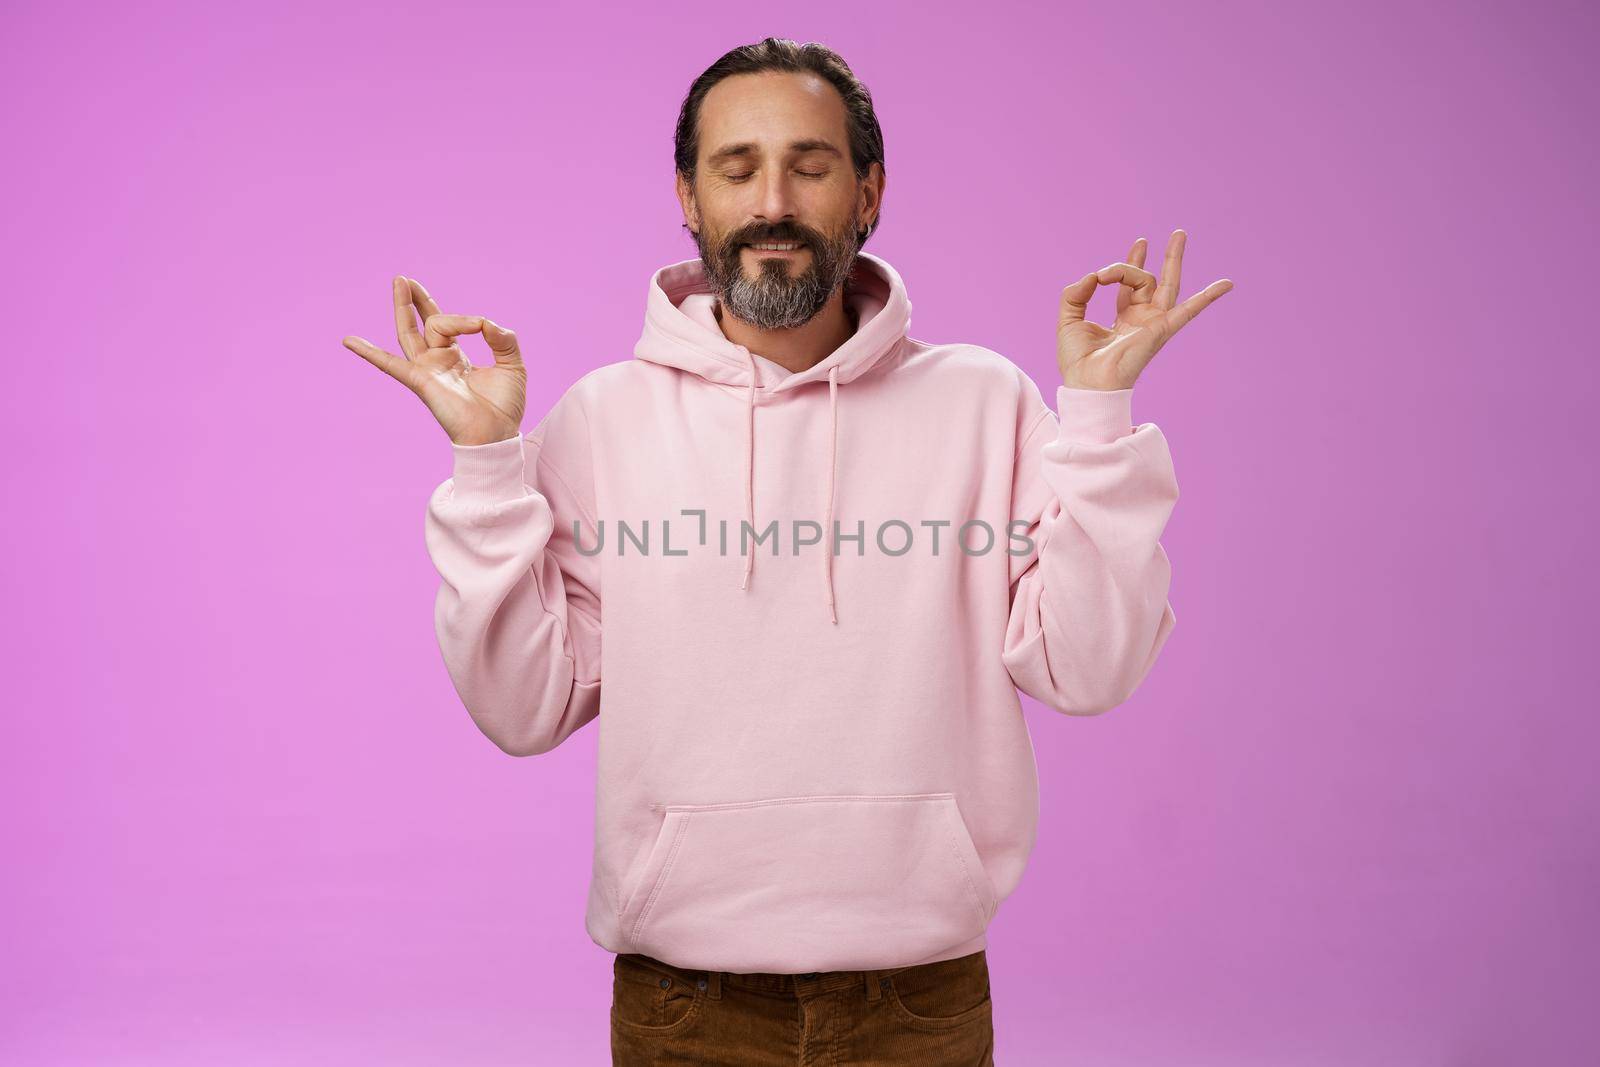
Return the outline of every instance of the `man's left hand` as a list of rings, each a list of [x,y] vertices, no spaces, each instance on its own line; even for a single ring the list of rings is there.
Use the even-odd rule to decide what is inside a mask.
[[[1220,279],[1181,303],[1177,303],[1181,262],[1187,234],[1178,228],[1169,239],[1161,278],[1143,269],[1147,242],[1141,237],[1135,241],[1127,261],[1110,264],[1067,287],[1061,295],[1057,334],[1058,365],[1066,387],[1108,390],[1131,388],[1141,372],[1171,336],[1213,301],[1233,288],[1232,280]],[[1118,285],[1116,322],[1109,328],[1085,319],[1088,304],[1098,285]]]

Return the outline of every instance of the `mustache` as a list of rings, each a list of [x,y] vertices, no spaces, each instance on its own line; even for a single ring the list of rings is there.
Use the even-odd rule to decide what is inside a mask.
[[[800,243],[807,246],[815,246],[818,240],[814,234],[797,232],[792,229],[781,229],[777,231],[747,232],[732,236],[728,240],[729,246],[737,246],[754,243],[769,242]]]

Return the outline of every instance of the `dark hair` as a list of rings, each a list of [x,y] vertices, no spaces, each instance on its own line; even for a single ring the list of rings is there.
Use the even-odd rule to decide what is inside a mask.
[[[837,52],[820,43],[799,44],[789,39],[769,36],[754,44],[737,47],[721,56],[693,82],[681,106],[674,137],[675,170],[693,185],[699,148],[698,122],[704,97],[719,81],[734,75],[774,71],[816,74],[833,85],[844,101],[850,158],[858,180],[866,177],[874,161],[884,168],[883,137],[869,91]],[[865,233],[869,238],[881,221],[881,209]]]

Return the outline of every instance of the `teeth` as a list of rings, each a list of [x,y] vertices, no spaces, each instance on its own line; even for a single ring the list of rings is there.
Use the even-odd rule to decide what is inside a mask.
[[[752,243],[750,247],[766,250],[795,250],[802,246],[798,243],[779,243],[768,242],[764,243]]]

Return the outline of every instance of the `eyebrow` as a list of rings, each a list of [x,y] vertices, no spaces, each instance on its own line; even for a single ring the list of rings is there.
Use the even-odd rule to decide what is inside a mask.
[[[754,142],[741,142],[722,147],[710,155],[707,160],[707,164],[716,164],[735,157],[755,155],[759,148]],[[836,156],[842,156],[842,152],[830,142],[824,139],[813,138],[793,141],[788,146],[789,151],[797,154],[818,151],[826,152]]]

